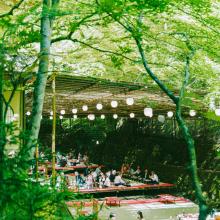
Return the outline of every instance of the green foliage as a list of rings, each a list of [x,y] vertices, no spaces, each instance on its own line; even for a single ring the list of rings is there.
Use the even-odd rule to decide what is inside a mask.
[[[203,178],[203,193],[207,200],[207,203],[210,209],[214,208],[215,210],[216,208],[218,209],[220,208],[219,201],[220,194],[219,189],[220,180],[220,176],[218,172],[202,172],[201,170],[201,176],[205,178]],[[179,192],[182,192],[182,195],[196,202],[195,193],[192,187],[190,176],[186,174],[182,174],[184,175],[180,175],[177,181],[177,187]]]
[[[84,153],[88,151],[92,151],[92,149],[96,144],[98,140],[101,144],[105,140],[107,136],[111,131],[115,130],[116,122],[115,120],[107,119],[108,120],[96,119],[95,122],[90,121],[86,118],[80,118],[76,120],[71,119],[71,124],[68,118],[57,122],[57,144],[56,149],[61,152],[66,153],[70,151],[74,151],[77,155],[78,152]],[[43,120],[40,132],[40,139],[44,153],[47,148],[47,146],[51,146],[51,130],[52,124],[51,120]]]
[[[143,161],[143,165],[146,161],[150,161],[180,165],[185,165],[187,160],[187,155],[181,132],[171,119],[167,119],[164,123],[160,123],[155,117],[153,120],[141,119],[121,119],[117,121],[107,117],[105,120],[97,119],[94,121],[90,121],[87,119],[80,118],[76,120],[62,120],[61,126],[59,120],[57,123],[57,143],[56,150],[65,153],[74,152],[76,156],[79,152],[83,153],[87,152],[89,154],[91,161],[99,163],[113,164],[116,167],[120,167],[125,157],[132,158],[135,156],[135,160],[140,156],[139,160]],[[199,166],[207,157],[207,152],[209,152],[211,147],[216,144],[216,138],[219,134],[215,132],[219,125],[215,122],[205,122],[201,119],[198,120],[188,119],[187,123],[196,141]],[[42,143],[42,151],[46,152],[47,146],[51,146],[51,120],[43,119],[40,134],[40,140]],[[155,144],[159,146],[160,156],[153,158],[152,156]],[[115,159],[116,154],[118,159],[116,161]],[[50,148],[48,148],[49,154],[50,156]],[[174,125],[177,129],[174,131]],[[95,143],[99,140],[99,144]],[[210,161],[209,167],[212,163]]]
[[[29,174],[30,167],[34,165],[35,161],[30,161],[27,156],[27,148],[25,144],[28,136],[26,132],[19,132],[13,124],[8,124],[4,127],[7,131],[7,141],[5,146],[9,147],[12,146],[20,146],[15,156],[9,157],[6,150],[4,156],[3,161],[0,161],[0,166],[3,173],[3,178],[1,179],[0,190],[1,195],[0,200],[0,215],[2,220],[10,220],[15,219],[19,220],[38,219],[72,219],[72,218],[67,211],[65,201],[76,199],[77,195],[64,189],[58,190],[46,184],[42,185],[45,180],[41,183],[39,180],[39,182]]]

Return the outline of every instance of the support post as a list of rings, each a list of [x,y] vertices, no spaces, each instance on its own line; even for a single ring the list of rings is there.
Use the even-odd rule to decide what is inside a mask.
[[[0,166],[3,167],[4,153],[4,149],[6,141],[6,137],[4,123],[4,106],[3,108],[4,100],[4,90],[3,86],[4,82],[4,67],[3,63],[4,59],[3,55],[0,55],[1,59],[0,66]],[[0,180],[4,179],[3,178],[3,170],[1,167],[0,172]]]
[[[36,172],[35,170],[36,174],[36,181],[38,181],[39,175],[38,176],[39,172],[38,174],[39,160],[39,152],[38,143],[36,146]]]
[[[56,157],[55,152],[55,147],[56,141],[55,136],[56,138],[56,96],[55,91],[56,93],[55,88],[55,75],[52,82],[52,89],[53,93],[52,100],[53,116],[52,131],[52,186],[54,187],[56,183],[56,178],[55,161]]]

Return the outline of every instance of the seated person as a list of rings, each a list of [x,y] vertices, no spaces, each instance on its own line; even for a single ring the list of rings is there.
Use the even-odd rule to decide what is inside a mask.
[[[85,178],[83,174],[79,174],[78,172],[75,172],[76,178],[76,184],[78,187],[82,187],[85,183]]]
[[[116,170],[112,170],[111,169],[109,178],[111,183],[114,183],[115,178],[116,174]]]
[[[77,159],[79,162],[79,164],[82,160],[82,157],[81,153],[78,153]]]
[[[131,178],[133,176],[135,171],[134,170],[131,166],[128,171],[128,174]]]
[[[142,172],[140,166],[137,166],[137,168],[135,172],[133,174],[134,176],[139,177],[140,177]]]
[[[101,172],[99,178],[99,188],[103,188],[104,186],[104,185],[106,178],[104,174],[104,173]]]
[[[122,176],[120,172],[117,172],[117,173],[114,180],[114,185],[116,186],[125,185],[126,184],[124,180],[123,181]]]
[[[98,179],[97,174],[94,169],[91,173],[91,174],[93,178],[93,182],[95,187],[97,187],[97,179]]]
[[[104,187],[110,187],[111,185],[110,176],[110,172],[107,172],[106,175],[104,183]]]
[[[76,166],[77,164],[77,159],[71,159],[69,162],[70,166]]]
[[[65,167],[67,164],[67,160],[65,156],[62,156],[60,162],[59,161],[60,167]]]
[[[129,171],[129,164],[123,163],[121,168],[121,172],[122,176],[125,175],[127,175]]]
[[[71,188],[75,186],[75,176],[71,175],[67,175],[67,179],[68,187],[70,187]]]
[[[93,187],[93,177],[91,172],[87,174],[89,175],[86,177],[86,184],[88,189],[92,189]]]
[[[142,174],[140,166],[137,166],[137,169],[134,171],[132,176],[131,177],[137,180],[140,180],[141,178],[141,174]]]
[[[95,171],[97,176],[98,177],[101,173],[101,166],[99,165],[96,169]]]
[[[149,176],[150,180],[150,183],[155,184],[159,184],[159,179],[157,175],[157,174],[154,173],[154,171],[151,171],[151,175]]]
[[[85,165],[88,165],[89,163],[89,158],[87,154],[84,154],[83,159]]]
[[[145,168],[143,176],[143,180],[146,181],[150,180],[149,179],[148,174],[148,170],[149,169]]]

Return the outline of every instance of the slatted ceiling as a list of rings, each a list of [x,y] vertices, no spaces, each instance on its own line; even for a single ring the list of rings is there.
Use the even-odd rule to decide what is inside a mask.
[[[155,86],[151,85],[146,88],[145,85],[120,82],[118,83],[105,80],[99,80],[92,78],[75,77],[71,76],[59,75],[56,78],[56,98],[57,114],[60,114],[60,109],[65,109],[66,113],[69,117],[72,117],[72,109],[73,107],[78,109],[77,115],[86,116],[90,113],[97,114],[95,115],[107,114],[111,115],[115,113],[122,116],[128,116],[132,111],[137,116],[143,117],[143,109],[147,106],[154,106],[154,113],[160,113],[166,114],[167,111],[174,110],[175,106],[170,99],[157,88],[155,90]],[[45,115],[49,115],[52,108],[52,92],[51,85],[53,80],[49,79],[47,84],[46,91],[46,97],[45,95],[43,114]],[[26,95],[26,111],[31,110],[32,100],[32,94],[30,93]],[[127,106],[126,101],[127,97],[133,97],[135,100],[135,104],[131,106]],[[119,102],[119,106],[115,109],[111,107],[110,102],[113,100],[117,100]],[[100,101],[103,105],[103,109],[99,112],[96,108],[96,104]],[[82,105],[87,104],[89,108],[88,112],[82,112]]]
[[[75,78],[67,77],[65,75],[65,79],[59,76],[57,78],[56,76],[56,81],[58,85],[58,86],[64,84],[67,88],[69,84],[72,87],[74,85],[78,86],[83,85],[93,84],[97,84],[100,89],[100,87],[107,88],[119,88],[132,89],[139,89],[144,86],[142,86],[128,83],[117,83],[104,80],[90,79]]]

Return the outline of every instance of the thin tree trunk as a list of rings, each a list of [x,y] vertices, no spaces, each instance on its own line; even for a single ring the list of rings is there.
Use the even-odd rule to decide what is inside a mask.
[[[200,215],[199,216],[199,220],[205,220],[207,216],[208,212],[208,208],[207,207],[205,198],[203,196],[198,174],[197,170],[196,153],[195,148],[194,141],[190,132],[184,120],[181,115],[181,100],[183,96],[189,77],[189,59],[187,59],[186,72],[185,78],[182,89],[181,89],[179,98],[174,95],[156,76],[148,66],[146,58],[141,44],[141,40],[137,38],[135,38],[136,43],[138,47],[140,55],[141,55],[143,65],[145,69],[148,74],[158,85],[165,93],[168,97],[170,97],[176,106],[176,117],[178,125],[182,131],[183,132],[183,136],[186,142],[189,158],[190,170],[193,186],[195,190],[196,199],[198,200],[199,204]]]
[[[201,220],[205,220],[208,214],[207,209],[208,209],[206,203],[205,199],[203,195],[202,190],[199,179],[197,168],[196,152],[195,147],[194,141],[192,136],[183,118],[182,119],[181,105],[184,95],[187,86],[189,81],[190,75],[190,61],[194,54],[194,50],[190,45],[188,41],[188,47],[190,50],[190,52],[186,59],[185,72],[185,76],[182,87],[179,93],[179,99],[177,103],[176,104],[176,117],[178,125],[182,131],[183,135],[184,138],[187,144],[187,148],[188,152],[189,160],[190,167],[189,168],[191,175],[191,176],[193,187],[195,191],[196,197],[199,203],[200,212],[199,219]]]
[[[51,1],[49,0],[43,0],[43,4],[41,22],[41,33],[40,48],[40,52],[39,67],[35,84],[33,97],[32,116],[31,122],[30,135],[27,143],[28,151],[28,152],[30,159],[33,159],[34,157],[35,148],[40,128],[42,114],[44,98],[45,96],[45,91],[47,80],[49,64],[50,49],[51,41],[51,31],[52,33],[51,25],[50,16],[48,13],[51,7]]]
[[[205,220],[208,214],[206,202],[202,192],[201,185],[199,179],[197,168],[196,153],[195,148],[194,141],[190,132],[186,124],[181,115],[180,105],[177,105],[176,112],[176,116],[177,122],[181,130],[182,130],[183,136],[187,144],[187,147],[189,159],[189,165],[190,163],[189,170],[190,172],[194,190],[195,190],[196,197],[199,203],[199,212],[200,210],[199,220]]]

